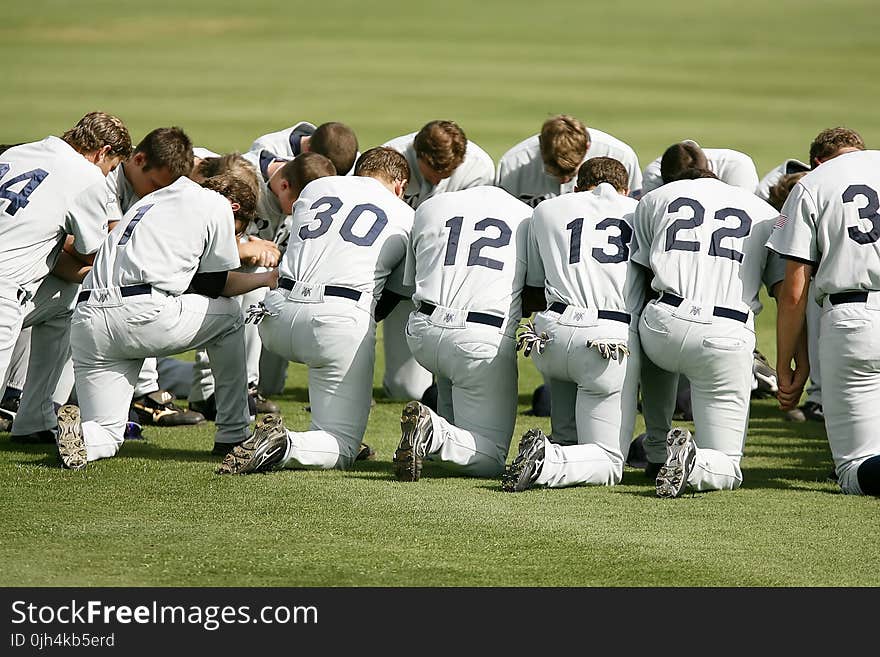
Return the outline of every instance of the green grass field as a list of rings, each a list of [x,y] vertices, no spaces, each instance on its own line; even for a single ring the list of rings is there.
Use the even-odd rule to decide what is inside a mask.
[[[136,141],[154,126],[181,124],[197,144],[219,151],[247,148],[255,136],[302,121],[342,120],[357,130],[362,150],[439,118],[453,118],[494,157],[538,129],[546,116],[565,111],[632,144],[644,166],[671,143],[690,136],[706,147],[733,147],[753,155],[761,175],[788,156],[806,160],[809,141],[823,128],[842,124],[858,129],[870,147],[880,143],[874,100],[880,96],[876,3],[799,1],[562,3],[546,6],[522,0],[420,4],[399,2],[167,2],[35,0],[6,7],[0,31],[0,60],[4,65],[0,142],[16,142],[61,133],[87,111],[101,108],[125,119]],[[501,586],[816,586],[880,584],[877,499],[845,497],[825,478],[832,464],[821,425],[784,423],[772,399],[753,403],[742,490],[659,501],[642,473],[629,469],[621,486],[501,493],[498,482],[451,477],[429,466],[418,485],[392,481],[390,460],[399,435],[400,404],[383,401],[379,385],[366,439],[380,456],[347,472],[286,472],[246,477],[214,476],[213,425],[178,430],[147,428],[147,443],[126,445],[118,458],[95,463],[82,473],[61,471],[51,449],[22,448],[0,433],[0,586]],[[292,365],[281,404],[289,427],[307,426],[305,369]],[[773,302],[759,319],[759,347],[774,361]],[[539,377],[530,363],[522,363],[520,409],[525,410]],[[516,436],[530,426],[550,423],[520,414]]]

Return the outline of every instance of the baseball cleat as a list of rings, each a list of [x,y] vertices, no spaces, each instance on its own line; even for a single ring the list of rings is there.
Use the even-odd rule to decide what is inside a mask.
[[[393,457],[393,468],[396,479],[400,481],[419,481],[423,460],[426,455],[433,436],[433,425],[430,412],[427,406],[417,401],[410,401],[405,406],[401,416],[401,439]]]
[[[659,498],[675,498],[680,496],[686,487],[688,478],[694,467],[696,456],[696,446],[689,430],[680,428],[674,428],[667,435],[667,457],[665,462],[659,469],[656,480],[656,493]]]
[[[248,474],[269,471],[282,462],[287,450],[288,442],[288,437],[280,415],[269,414],[258,420],[252,436],[237,446],[225,456],[223,461],[216,471],[217,474]]]
[[[194,425],[204,422],[206,418],[200,413],[188,409],[184,409],[174,404],[175,396],[166,390],[160,390],[132,399],[131,410],[137,417],[137,421],[139,425],[177,426]]]
[[[361,443],[358,453],[355,459],[356,461],[367,460],[375,460],[376,456],[376,451],[369,445],[365,443]]]
[[[56,441],[58,452],[63,469],[80,470],[86,467],[88,461],[85,443],[81,425],[80,409],[74,405],[65,405],[58,410],[58,430]]]
[[[502,489],[506,492],[523,492],[534,485],[542,469],[544,461],[546,435],[539,429],[531,429],[524,434],[520,441],[518,454],[515,458],[506,468],[502,476]]]

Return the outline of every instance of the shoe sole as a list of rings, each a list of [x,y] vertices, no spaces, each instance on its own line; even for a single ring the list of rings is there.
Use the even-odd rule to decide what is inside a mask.
[[[667,437],[667,459],[659,471],[655,482],[657,496],[663,498],[677,498],[682,494],[687,485],[687,479],[696,456],[696,451],[691,434],[685,430],[672,430]]]
[[[398,481],[410,481],[415,482],[419,480],[423,464],[423,460],[416,449],[422,408],[420,402],[408,402],[401,415],[401,439],[393,457],[393,469],[395,477]]]
[[[538,430],[529,430],[521,439],[517,456],[507,467],[502,477],[502,490],[506,492],[523,492],[533,485],[532,477],[523,477],[528,469],[527,467],[538,449],[538,441],[544,439],[544,434]]]
[[[283,449],[287,444],[279,445],[266,452],[258,455],[258,448],[267,441],[286,436],[281,416],[269,414],[257,421],[253,435],[226,455],[216,471],[217,474],[247,474],[267,470],[268,466],[267,462],[273,459],[277,462],[277,450]]]
[[[67,405],[60,408],[58,412],[58,434],[56,442],[60,459],[64,468],[72,470],[81,470],[85,468],[88,462],[84,438],[82,432],[80,411],[78,407]]]

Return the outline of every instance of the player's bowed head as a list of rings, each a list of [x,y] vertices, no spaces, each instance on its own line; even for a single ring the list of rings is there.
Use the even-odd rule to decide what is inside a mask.
[[[105,176],[132,153],[132,145],[129,133],[121,119],[103,112],[90,112],[81,118],[77,124],[63,134],[62,139],[84,157],[99,167]]]
[[[689,169],[694,169],[712,172],[707,158],[701,147],[691,140],[686,140],[669,146],[661,157],[661,177],[664,184],[681,179],[682,173]]]
[[[397,197],[402,199],[410,176],[410,170],[405,157],[396,150],[386,147],[375,147],[364,152],[358,160],[353,175],[373,178],[377,180]]]
[[[245,176],[235,176],[230,170],[205,179],[200,185],[217,192],[226,198],[230,202],[235,222],[235,231],[237,235],[243,234],[250,223],[255,217],[256,211],[256,203],[259,191],[259,187]]]
[[[628,194],[628,173],[623,164],[614,158],[606,157],[595,157],[586,161],[579,167],[575,192],[589,191],[602,183],[607,183],[613,186],[618,193],[625,196]]]
[[[446,120],[436,120],[428,123],[416,134],[413,143],[420,172],[426,181],[433,185],[437,185],[443,180],[451,176],[464,160],[467,148],[467,138],[462,128],[452,121]]]
[[[556,178],[563,184],[568,183],[574,177],[590,146],[590,138],[589,133],[585,125],[575,117],[563,114],[555,116],[545,121],[539,135],[539,145],[545,171],[549,176]]]

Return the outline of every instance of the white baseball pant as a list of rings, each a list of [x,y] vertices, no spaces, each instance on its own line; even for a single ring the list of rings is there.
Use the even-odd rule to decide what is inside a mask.
[[[215,392],[215,383],[208,355],[206,350],[201,349],[196,352],[192,384],[188,397],[188,401],[203,401],[209,398]],[[251,324],[245,324],[244,331],[246,366],[248,383],[259,383],[260,377],[259,364],[262,347],[257,325]],[[239,303],[244,318],[250,305],[259,303],[264,299],[269,288],[263,287],[233,298]]]
[[[308,431],[287,430],[290,445],[280,466],[287,468],[348,469],[356,459],[366,428],[371,405],[376,339],[376,324],[373,316],[372,297],[362,294],[359,300],[323,294],[323,286],[311,286],[307,299],[300,294],[300,283],[291,290],[277,289],[267,294],[263,304],[278,315],[266,317],[259,325],[260,336],[266,348],[287,360],[307,364],[311,421]]]
[[[557,415],[564,416],[576,426],[577,444],[565,446],[546,442],[544,464],[535,483],[552,487],[562,487],[580,484],[614,485],[621,482],[625,460],[632,440],[636,412],[640,351],[637,327],[621,321],[597,318],[596,311],[569,306],[561,313],[550,310],[539,313],[534,320],[537,333],[546,332],[550,339],[542,353],[532,350],[532,358],[539,370],[566,391],[566,396],[553,396],[551,422],[555,422]],[[630,354],[617,360],[604,359],[596,349],[586,345],[593,340],[612,340],[626,345]]]
[[[742,482],[741,461],[749,417],[755,339],[752,314],[748,312],[746,322],[713,315],[719,308],[700,306],[684,299],[677,308],[660,301],[652,301],[644,310],[639,326],[640,339],[645,353],[660,368],[685,375],[690,380],[694,419],[696,429],[694,439],[697,449],[695,466],[687,481],[696,490],[726,490],[738,488]]]
[[[22,328],[31,328],[31,345],[28,357],[27,373],[23,387],[20,406],[13,424],[12,433],[20,435],[53,429],[58,425],[53,399],[70,353],[70,318],[79,286],[49,275],[43,281],[32,299],[18,308],[24,315],[19,317],[18,331],[8,334],[13,340],[8,351],[3,348],[7,340],[0,341],[0,379],[6,381],[6,368],[9,364]]]
[[[856,301],[839,301],[840,295],[828,295],[822,309],[820,332],[819,359],[822,373],[825,425],[839,484],[844,493],[862,494],[857,475],[858,467],[867,459],[880,454],[880,436],[877,429],[880,424],[880,292],[863,293],[854,293],[864,300]]]
[[[514,338],[501,332],[498,327],[465,320],[470,310],[436,307],[429,316],[420,311],[411,313],[406,329],[407,342],[415,359],[436,378],[438,393],[438,413],[432,411],[433,439],[428,451],[429,458],[461,474],[479,477],[497,477],[503,472],[515,424],[518,396],[518,374]]]
[[[421,366],[413,356],[408,347],[405,331],[410,314],[415,310],[415,306],[411,300],[402,300],[383,321],[383,342],[384,364],[383,385],[385,392],[390,399],[399,401],[420,400],[425,392],[432,384],[432,374]]]
[[[121,446],[135,383],[145,357],[170,355],[205,346],[210,355],[216,381],[217,415],[215,441],[228,443],[243,441],[248,435],[249,416],[244,355],[243,319],[239,304],[233,299],[222,297],[215,299],[195,294],[171,296],[154,289],[145,294],[123,296],[125,288],[91,290],[88,299],[77,304],[71,324],[71,337],[78,403],[81,410],[83,432],[89,461],[115,456]]]

